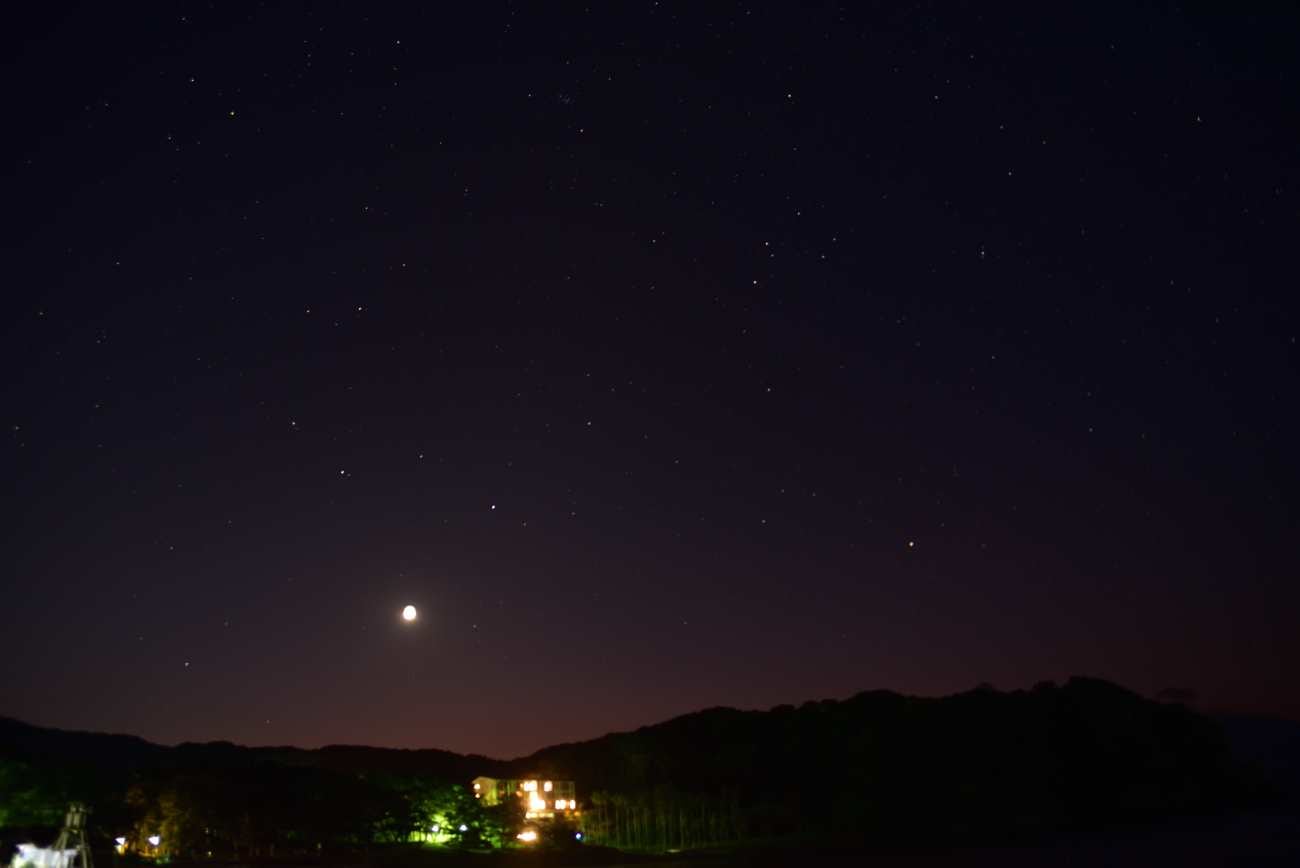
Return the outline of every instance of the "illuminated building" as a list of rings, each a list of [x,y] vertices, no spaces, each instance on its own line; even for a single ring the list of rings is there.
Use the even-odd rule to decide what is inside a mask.
[[[519,779],[499,779],[487,777],[477,777],[472,783],[472,791],[485,807],[506,803],[510,799],[516,799],[521,803],[526,818],[532,820],[546,820],[558,817],[577,817],[580,813],[576,799],[575,783],[570,780],[556,780],[538,776]]]

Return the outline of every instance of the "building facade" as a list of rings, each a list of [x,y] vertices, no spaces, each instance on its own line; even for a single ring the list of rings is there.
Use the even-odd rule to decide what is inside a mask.
[[[544,820],[579,816],[575,783],[570,780],[560,780],[546,779],[540,776],[521,779],[499,779],[482,776],[474,779],[472,789],[476,798],[488,807],[505,803],[512,798],[518,800],[523,808],[526,820]]]

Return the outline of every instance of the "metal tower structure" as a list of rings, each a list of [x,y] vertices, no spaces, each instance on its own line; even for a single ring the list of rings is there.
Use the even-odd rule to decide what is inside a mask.
[[[64,868],[72,868],[76,865],[80,868],[93,868],[92,854],[86,835],[86,822],[89,810],[83,803],[75,802],[69,805],[63,827],[53,847],[55,852],[62,852],[75,849],[76,855],[72,860],[65,864]]]

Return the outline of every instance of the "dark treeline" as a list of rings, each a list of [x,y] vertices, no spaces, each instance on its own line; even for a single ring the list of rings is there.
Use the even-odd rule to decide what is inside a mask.
[[[745,841],[745,812],[735,790],[713,794],[689,793],[662,786],[651,790],[629,794],[598,791],[592,794],[583,815],[583,827],[589,841],[616,848],[659,851],[692,849]]]
[[[921,699],[881,691],[763,712],[715,709],[579,744],[555,746],[510,763],[443,752],[334,747],[317,750],[245,748],[223,743],[165,748],[127,737],[61,732],[0,719],[0,827],[53,830],[72,798],[91,803],[95,832],[104,841],[123,834],[140,853],[149,835],[161,835],[163,855],[243,859],[336,851],[388,843],[420,841],[461,845],[510,844],[521,818],[484,812],[465,787],[476,774],[515,777],[531,774],[576,780],[586,840],[629,849],[663,850],[781,839],[847,843],[862,840],[1001,840],[1226,809],[1240,803],[1250,789],[1230,756],[1219,724],[1181,706],[1153,702],[1102,680],[1076,679],[1005,694],[987,688],[940,699]]]
[[[1153,702],[1105,681],[1077,678],[1062,686],[1043,684],[1032,690],[1005,693],[986,688],[940,699],[920,699],[882,691],[762,712],[715,709],[591,742],[547,748],[525,762],[530,768],[567,773],[583,783],[590,838],[618,846],[667,849],[736,841],[799,838],[847,842],[862,838],[1001,840],[1225,809],[1245,799],[1247,784],[1233,763],[1218,723],[1180,706]]]
[[[7,719],[0,723],[0,822],[8,839],[21,831],[37,838],[53,836],[70,801],[83,801],[92,808],[92,835],[97,845],[108,849],[111,838],[126,837],[131,853],[172,858],[252,859],[301,856],[364,849],[375,845],[421,842],[468,846],[498,846],[511,839],[516,820],[508,811],[484,811],[465,785],[469,776],[501,767],[500,762],[442,752],[335,747],[311,751],[288,748],[244,748],[224,743],[163,748],[134,738],[41,729]],[[148,842],[156,834],[159,845]]]

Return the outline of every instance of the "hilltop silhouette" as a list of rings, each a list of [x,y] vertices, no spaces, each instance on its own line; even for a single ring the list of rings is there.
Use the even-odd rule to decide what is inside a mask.
[[[1154,702],[1104,680],[1077,678],[1006,693],[985,687],[944,698],[918,698],[882,691],[761,711],[714,708],[584,742],[548,747],[526,757],[504,760],[441,751],[332,746],[311,750],[289,747],[243,747],[224,742],[164,747],[130,736],[61,731],[0,718],[0,826],[29,829],[56,826],[67,800],[84,799],[95,809],[96,834],[105,839],[123,829],[171,823],[167,839],[172,855],[214,850],[243,858],[411,841],[435,814],[466,827],[464,843],[510,842],[508,819],[490,817],[469,798],[464,786],[474,777],[546,776],[576,781],[587,839],[629,849],[659,850],[751,842],[895,840],[1007,841],[1229,810],[1274,791],[1232,754],[1221,723],[1178,704]],[[1285,742],[1285,725],[1266,730],[1272,739]]]

